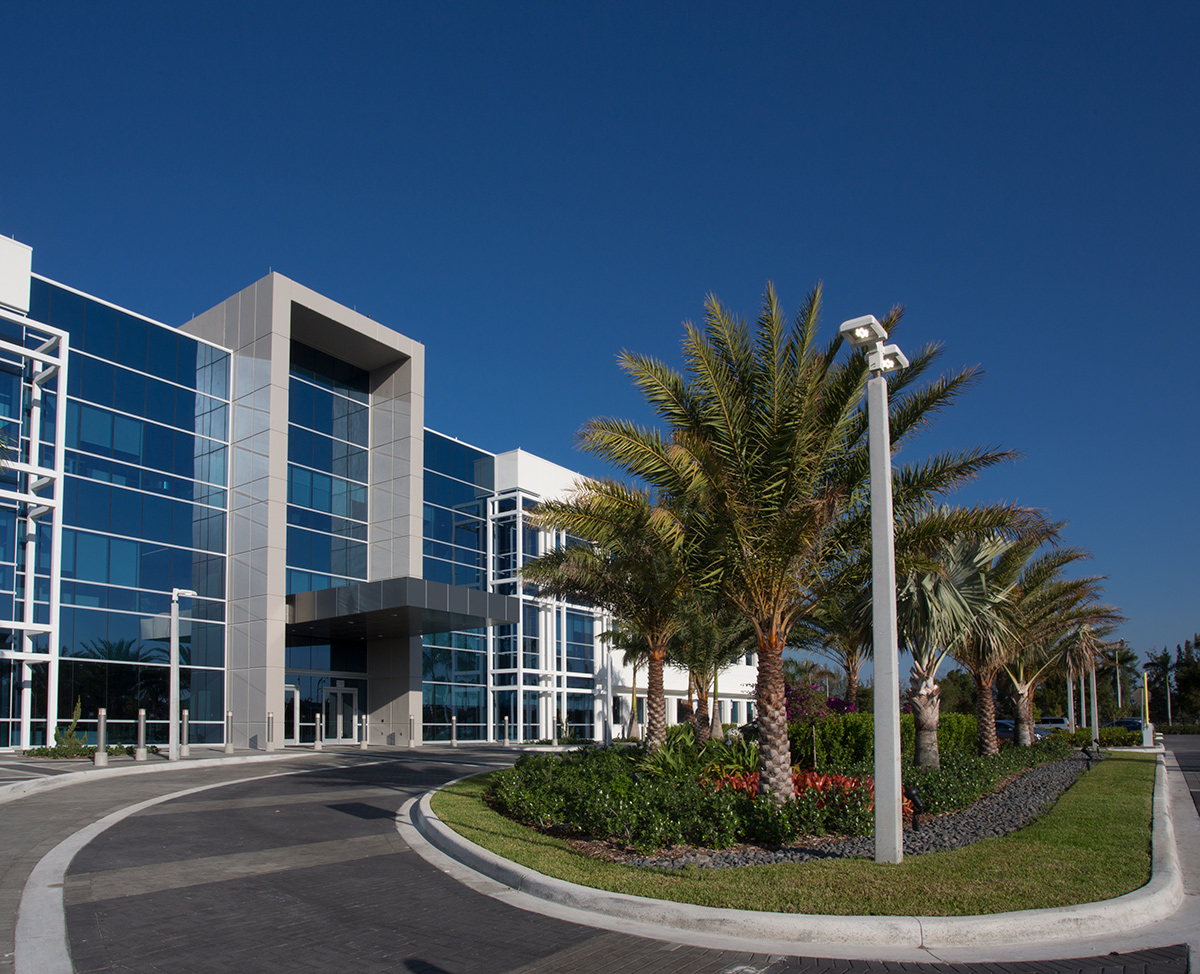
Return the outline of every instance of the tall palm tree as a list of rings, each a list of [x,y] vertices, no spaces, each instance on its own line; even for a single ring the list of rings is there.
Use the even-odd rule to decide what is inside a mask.
[[[869,367],[861,350],[840,358],[841,339],[819,345],[820,286],[811,292],[790,326],[786,323],[773,286],[769,283],[754,331],[713,297],[707,299],[703,328],[686,322],[683,350],[687,376],[652,358],[624,352],[620,363],[668,427],[665,433],[615,419],[593,419],[580,431],[583,448],[635,476],[666,497],[685,499],[688,515],[671,524],[672,508],[662,507],[662,529],[709,556],[698,584],[719,589],[754,627],[758,646],[757,702],[760,746],[760,788],[782,804],[792,793],[782,668],[783,651],[793,626],[820,604],[831,579],[846,569],[852,545],[863,551],[869,535],[867,418],[861,404]],[[939,351],[931,346],[914,354],[911,366],[894,377],[891,410],[892,443],[899,445],[973,382],[978,370],[965,370],[915,389]],[[975,449],[899,470],[893,481],[896,510],[957,486],[1007,454]],[[882,322],[889,331],[901,315],[896,309]]]
[[[523,566],[521,577],[551,595],[591,603],[606,608],[646,643],[648,653],[647,744],[652,751],[661,747],[666,738],[666,710],[662,671],[669,643],[682,626],[682,605],[690,584],[674,540],[663,536],[661,515],[647,492],[612,480],[582,481],[568,500],[542,502],[532,518],[541,529],[561,531],[592,544],[572,544],[549,551]]]
[[[995,680],[1006,665],[1012,662],[1018,653],[1022,631],[1018,608],[1022,577],[1038,549],[1057,538],[1062,523],[1053,523],[1025,531],[1013,540],[989,563],[980,563],[977,568],[984,594],[983,603],[977,607],[969,627],[952,645],[950,655],[973,677],[977,696],[978,746],[980,755],[995,755],[999,749],[995,728]]]

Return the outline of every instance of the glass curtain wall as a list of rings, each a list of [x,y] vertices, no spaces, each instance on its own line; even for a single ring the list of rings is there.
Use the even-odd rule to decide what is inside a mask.
[[[170,328],[42,280],[33,279],[30,316],[70,332],[60,627],[61,657],[58,703],[59,719],[68,723],[78,702],[81,734],[93,736],[97,708],[107,707],[110,742],[133,742],[138,708],[146,709],[150,742],[166,741],[170,589],[194,589],[200,596],[181,601],[181,705],[190,711],[192,743],[221,742],[225,704],[226,491],[229,430],[229,353]],[[13,520],[0,511],[0,616],[15,593],[11,577],[21,558]],[[19,714],[14,672],[7,672],[0,694],[0,746],[10,743]],[[38,562],[35,617],[48,619],[50,569]],[[33,671],[35,718],[44,706],[47,667],[37,664]],[[9,387],[0,396],[17,394],[7,375]]]
[[[293,340],[289,381],[287,580],[288,593],[321,590],[367,579],[368,486],[369,482],[369,373]]]
[[[423,575],[428,580],[482,590],[487,589],[487,501],[494,489],[494,456],[427,429],[425,433]],[[487,740],[487,633],[482,629],[425,635],[423,639],[423,740],[449,741],[452,716],[456,721],[459,740]],[[515,737],[515,713],[510,713],[512,728]]]
[[[567,543],[565,535],[556,537],[535,528],[530,519],[540,499],[520,490],[496,497],[492,503],[492,581],[495,592],[522,598],[521,624],[495,628],[492,638],[492,702],[494,739],[503,739],[503,718],[516,708],[516,688],[521,688],[520,741],[532,741],[554,736],[594,740],[595,637],[597,632],[593,613],[585,607],[539,597],[536,587],[519,583],[519,568],[556,544]]]
[[[295,340],[290,349],[288,434],[287,589],[289,594],[344,586],[368,578],[369,373]],[[296,688],[295,701],[289,693],[285,703],[284,740],[296,740],[297,725],[292,708],[299,705],[298,743],[310,743],[315,739],[317,714],[323,714],[325,740],[350,741],[357,740],[357,720],[367,707],[366,648],[342,642],[308,642],[293,637],[286,648],[285,685]]]

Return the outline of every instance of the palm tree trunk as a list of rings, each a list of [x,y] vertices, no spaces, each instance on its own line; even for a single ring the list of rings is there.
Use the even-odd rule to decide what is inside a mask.
[[[709,700],[707,683],[706,679],[698,675],[695,682],[696,690],[696,707],[694,717],[694,722],[697,744],[702,746],[709,740],[711,733],[709,714]]]
[[[848,667],[846,668],[847,686],[846,701],[856,713],[858,709],[857,702],[857,697],[859,681],[859,672],[858,667]]]
[[[978,732],[977,737],[980,756],[996,755],[999,750],[995,727],[995,705],[993,697],[993,688],[995,677],[995,671],[984,673],[975,673],[975,682],[977,698]]]
[[[664,745],[666,736],[666,706],[663,682],[664,650],[652,648],[649,655],[648,666],[647,711],[647,746],[650,751],[657,751]]]
[[[635,661],[632,671],[631,702],[631,708],[629,726],[629,737],[635,740],[640,739],[639,726],[637,707],[637,679],[638,663]]]
[[[714,737],[723,739],[724,731],[720,716],[718,689],[719,670],[714,670],[712,696],[712,713],[710,729],[710,739]]]
[[[914,742],[914,765],[940,768],[940,755],[937,736],[940,719],[940,687],[931,679],[923,679],[914,665],[908,697],[913,712],[915,729]]]
[[[1033,730],[1032,699],[1034,687],[1032,683],[1019,683],[1014,681],[1013,699],[1015,712],[1014,733],[1014,743],[1019,746],[1031,746],[1033,742]]]
[[[759,640],[759,652],[757,692],[759,751],[759,794],[770,794],[775,804],[781,805],[795,797],[791,773],[791,757],[787,731],[784,681],[782,667],[782,640],[776,626],[772,624],[766,638]]]

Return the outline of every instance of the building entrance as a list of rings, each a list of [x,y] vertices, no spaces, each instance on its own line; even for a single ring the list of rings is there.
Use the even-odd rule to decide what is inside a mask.
[[[323,710],[324,716],[324,743],[333,744],[357,744],[357,688],[325,687],[324,692]]]

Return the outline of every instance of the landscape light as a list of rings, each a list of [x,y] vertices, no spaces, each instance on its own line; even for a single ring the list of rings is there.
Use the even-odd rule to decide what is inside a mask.
[[[867,315],[845,321],[840,327],[839,334],[854,347],[865,347],[882,341],[887,338],[887,332],[878,320],[872,315]]]

